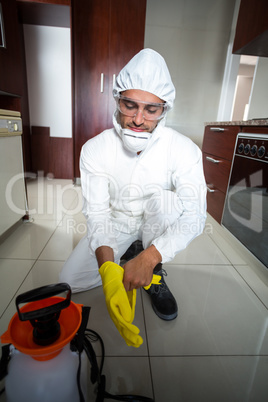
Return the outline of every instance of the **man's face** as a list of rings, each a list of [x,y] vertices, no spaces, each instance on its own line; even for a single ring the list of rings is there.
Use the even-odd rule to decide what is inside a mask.
[[[138,112],[135,116],[131,117],[125,115],[119,112],[119,120],[122,128],[126,128],[138,132],[152,132],[157,125],[159,120],[149,120],[145,119],[143,115],[143,111],[145,104],[156,103],[164,103],[161,99],[151,93],[145,91],[133,89],[129,90],[120,93],[125,97],[130,99],[136,101],[139,106]],[[143,103],[139,104],[139,101]]]

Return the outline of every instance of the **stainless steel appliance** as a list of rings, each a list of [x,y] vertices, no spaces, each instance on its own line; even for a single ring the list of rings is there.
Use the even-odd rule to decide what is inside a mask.
[[[222,224],[251,252],[268,268],[268,134],[252,134],[238,133],[230,178],[230,180],[224,210]]]
[[[19,112],[4,110],[0,109],[0,236],[6,232],[24,216],[26,215],[26,195],[24,174],[22,150],[22,141],[21,137],[22,131],[22,121]]]

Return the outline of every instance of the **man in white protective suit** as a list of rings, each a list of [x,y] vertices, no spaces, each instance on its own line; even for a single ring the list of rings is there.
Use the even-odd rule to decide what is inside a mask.
[[[115,294],[118,286],[124,287],[133,313],[133,300],[129,296],[133,290],[143,287],[150,296],[154,311],[161,319],[170,320],[176,318],[178,311],[177,304],[163,277],[167,275],[161,265],[170,261],[196,237],[202,233],[206,217],[206,185],[204,180],[201,151],[190,139],[170,128],[165,127],[166,113],[172,108],[175,97],[175,90],[165,61],[158,53],[150,49],[144,49],[131,59],[118,75],[113,88],[113,95],[117,106],[113,116],[113,127],[90,139],[82,147],[80,159],[81,181],[83,200],[83,212],[87,221],[87,234],[79,243],[66,262],[60,275],[60,281],[69,283],[74,293],[103,285],[106,301],[110,297],[105,293],[115,275],[121,277],[110,293]],[[131,254],[132,248],[136,248],[136,253]],[[118,302],[120,310],[121,295]],[[128,344],[136,343],[129,340]],[[124,254],[124,264],[121,258]]]

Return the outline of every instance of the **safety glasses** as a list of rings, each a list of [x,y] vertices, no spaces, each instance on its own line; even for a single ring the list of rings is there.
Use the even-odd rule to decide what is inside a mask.
[[[124,115],[131,117],[135,117],[140,110],[144,119],[153,121],[154,120],[160,120],[165,114],[167,110],[167,106],[166,103],[149,103],[141,101],[137,101],[127,97],[120,95],[117,100],[117,107],[120,112]]]

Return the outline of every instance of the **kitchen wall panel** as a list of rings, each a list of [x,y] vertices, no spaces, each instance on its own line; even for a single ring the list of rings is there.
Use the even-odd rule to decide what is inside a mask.
[[[147,5],[145,39],[145,47],[150,47],[158,51],[166,59],[177,93],[176,99],[173,110],[168,114],[167,124],[189,137],[201,147],[204,130],[204,121],[216,121],[222,85],[225,63],[236,0],[220,0],[216,1],[206,0],[165,0],[147,0]]]

